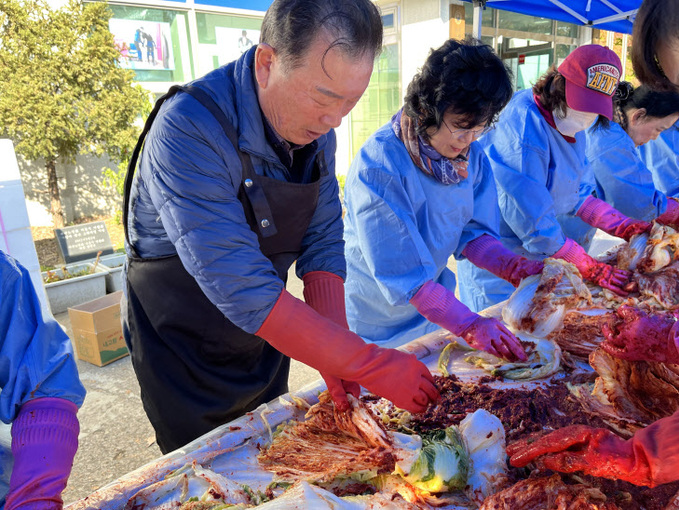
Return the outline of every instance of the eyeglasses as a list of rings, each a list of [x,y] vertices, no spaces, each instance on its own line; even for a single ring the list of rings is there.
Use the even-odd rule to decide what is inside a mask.
[[[452,131],[443,118],[442,122],[446,127],[454,138],[460,138],[465,137],[470,134],[474,140],[494,129],[494,125],[487,126],[481,129],[477,130],[464,129],[460,128]]]

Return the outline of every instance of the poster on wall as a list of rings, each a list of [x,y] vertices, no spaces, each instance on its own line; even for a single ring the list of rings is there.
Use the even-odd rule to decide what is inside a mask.
[[[114,41],[120,52],[119,60],[121,67],[138,70],[174,70],[174,62],[171,41],[170,24],[165,22],[157,22],[121,19],[110,19],[109,28],[114,37]]]
[[[250,29],[217,27],[215,29],[218,52],[219,66],[224,65],[237,59],[250,48],[259,43],[260,31]]]

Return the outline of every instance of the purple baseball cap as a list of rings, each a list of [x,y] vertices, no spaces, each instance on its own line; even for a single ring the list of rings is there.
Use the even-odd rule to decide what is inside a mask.
[[[574,110],[600,114],[611,120],[613,115],[612,97],[616,90],[621,76],[621,62],[617,55],[609,48],[598,45],[585,45],[577,48],[568,55],[558,68],[559,73],[564,76],[566,100],[568,107]]]

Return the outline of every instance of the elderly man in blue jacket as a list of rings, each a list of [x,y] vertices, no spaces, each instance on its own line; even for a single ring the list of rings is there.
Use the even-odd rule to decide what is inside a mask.
[[[138,172],[128,171],[125,213],[127,232],[127,338],[145,406],[162,452],[170,451],[287,391],[289,356],[320,370],[339,409],[348,406],[346,393],[359,394],[359,384],[411,411],[423,411],[438,395],[430,372],[415,356],[366,344],[346,327],[343,285],[345,270],[342,216],[334,170],[336,142],[333,130],[360,99],[368,84],[382,39],[381,16],[370,0],[275,0],[264,17],[260,42],[235,61],[183,87],[175,87],[159,101],[146,124]],[[297,274],[303,279],[305,303],[285,291],[287,271],[295,260]],[[134,171],[139,145],[129,168]]]

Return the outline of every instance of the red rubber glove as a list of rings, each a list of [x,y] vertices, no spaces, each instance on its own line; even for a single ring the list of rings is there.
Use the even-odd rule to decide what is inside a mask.
[[[654,315],[650,316],[644,312],[630,306],[621,306],[615,312],[622,321],[616,324],[604,324],[601,329],[606,340],[600,344],[601,348],[613,356],[624,359],[636,361],[643,360],[675,364],[679,363],[679,326],[673,315]]]
[[[504,326],[497,319],[483,317],[471,311],[456,298],[454,294],[440,284],[429,281],[423,285],[410,301],[420,314],[432,322],[462,338],[474,349],[482,350],[501,358],[513,361],[517,360],[525,361],[527,357],[519,340]]]
[[[78,444],[79,424],[76,416],[77,406],[72,402],[59,398],[39,398],[27,402],[21,408],[17,417],[12,424],[12,450],[14,461],[6,503],[5,510],[61,510],[63,506],[61,495],[66,486],[72,467]]]
[[[594,283],[619,295],[624,296],[628,294],[623,288],[631,282],[632,273],[628,271],[616,268],[607,264],[597,261],[586,253],[581,246],[571,239],[567,239],[563,247],[551,257],[560,258],[575,265],[584,279]]]
[[[516,467],[522,467],[533,461],[539,467],[566,473],[581,471],[589,475],[605,478],[623,480],[631,483],[650,487],[679,480],[679,411],[671,416],[657,421],[651,425],[638,431],[628,440],[624,440],[606,429],[577,425],[566,427],[547,434],[536,440],[530,437],[525,438],[510,445],[507,449],[511,464]]]
[[[541,272],[544,267],[544,261],[530,260],[514,253],[508,249],[498,240],[487,234],[484,234],[468,243],[462,253],[466,257],[476,266],[487,270],[517,287],[524,278]]]
[[[667,203],[667,207],[666,212],[656,218],[656,222],[667,225],[679,230],[679,203],[676,198],[668,197]]]
[[[344,282],[341,277],[332,273],[323,271],[313,271],[303,276],[305,302],[321,315],[333,321],[340,326],[349,329],[346,318],[346,314],[344,290]],[[360,397],[360,385],[354,381],[348,381],[326,374],[321,374],[338,411],[347,411],[351,408],[346,394],[351,392],[356,398]]]
[[[631,237],[637,234],[650,231],[652,224],[647,222],[633,219],[623,214],[604,201],[590,196],[585,201],[577,212],[576,215],[590,225],[600,229],[609,234],[629,241]]]
[[[283,290],[279,298],[261,327],[256,333],[282,353],[317,369],[322,373],[343,379],[357,382],[372,392],[390,400],[397,406],[414,413],[425,411],[430,403],[438,400],[439,394],[432,375],[424,364],[411,354],[366,343],[357,335],[318,314],[312,308]]]

